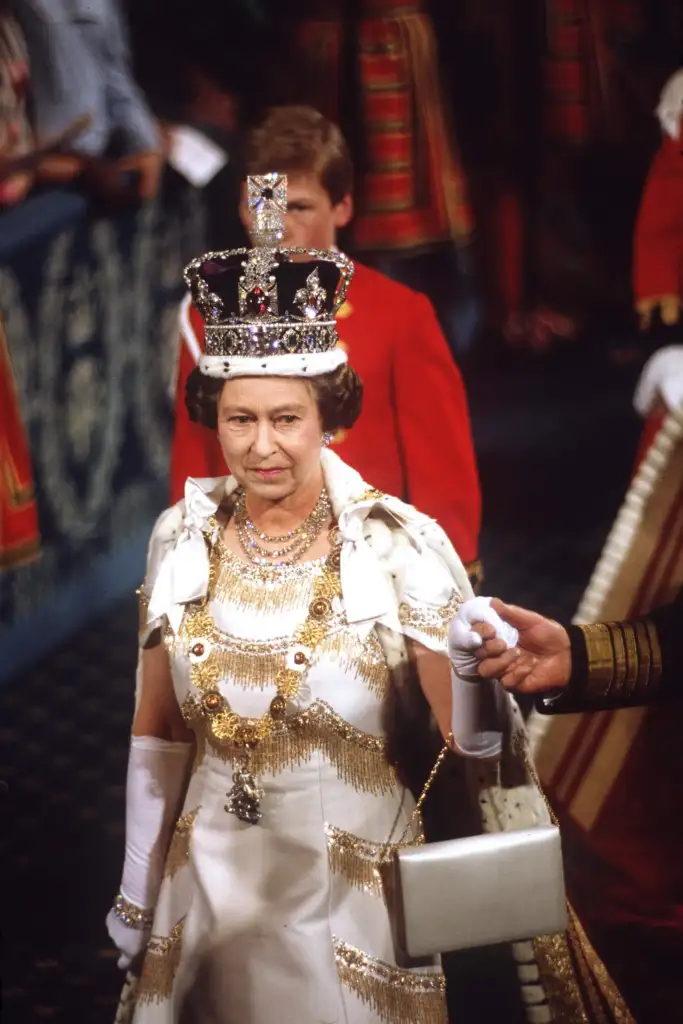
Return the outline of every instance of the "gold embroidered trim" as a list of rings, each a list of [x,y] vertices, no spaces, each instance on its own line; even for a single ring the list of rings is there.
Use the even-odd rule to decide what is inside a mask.
[[[182,944],[184,925],[184,918],[174,928],[170,937],[152,936],[147,946],[136,997],[137,1004],[160,1003],[170,998],[182,953]]]
[[[404,970],[368,955],[335,937],[334,944],[337,967],[341,982],[355,993],[362,1002],[369,1006],[388,1024],[447,1024],[447,1014],[444,976],[440,971],[424,972]]]
[[[172,878],[188,863],[192,833],[195,821],[200,808],[198,808],[182,817],[176,823],[166,859],[164,873],[165,877]]]
[[[399,620],[402,626],[411,628],[427,636],[445,642],[447,638],[448,624],[462,603],[460,596],[455,591],[446,605],[436,608],[425,606],[415,607],[403,602],[399,607]]]
[[[384,899],[385,893],[378,867],[380,855],[391,857],[398,850],[410,846],[424,844],[425,839],[420,822],[420,831],[417,837],[400,843],[379,843],[363,839],[349,832],[329,824],[325,826],[328,843],[328,859],[331,871],[342,875],[353,887]]]
[[[255,774],[275,774],[308,761],[317,750],[334,766],[340,779],[358,791],[376,794],[387,794],[397,787],[395,769],[386,761],[386,745],[384,739],[362,732],[349,724],[332,710],[325,702],[318,701],[305,711],[289,716],[277,724],[276,730],[250,750],[250,767]],[[203,702],[188,695],[182,706],[183,717],[194,730],[203,732],[213,752],[227,762],[238,763],[244,758],[244,748],[222,734],[221,715],[225,713],[225,703],[219,694],[209,693]],[[215,701],[208,709],[205,702],[215,697]]]
[[[324,571],[325,559],[275,566],[259,566],[243,561],[219,541],[216,545],[216,561],[215,576],[211,593],[214,598],[237,606],[240,610],[253,609],[266,614],[296,607],[306,608],[310,600],[311,588],[314,581]]]
[[[383,492],[374,488],[370,488],[357,497],[353,498],[352,504],[375,500],[376,501],[382,500],[385,496]]]
[[[613,697],[616,693],[621,698],[627,673],[627,665],[626,648],[624,636],[619,628],[613,628],[611,624],[607,624],[614,654],[614,672],[611,685],[609,691],[609,695]]]
[[[631,623],[603,623],[580,626],[585,638],[588,661],[588,675],[581,696],[601,704],[612,702],[616,706],[623,706],[625,700],[632,698],[635,704],[655,688],[661,676],[661,651],[655,627],[648,619]]]
[[[626,652],[626,670],[625,687],[630,696],[635,693],[637,684],[639,665],[638,648],[636,640],[636,633],[634,627],[622,627],[622,631]]]
[[[637,1024],[614,981],[592,946],[571,904],[567,907],[569,911],[569,926],[567,934],[575,959],[578,964],[580,976],[584,986],[588,989],[593,1015],[590,1019],[591,1023],[603,1020],[609,1024]],[[609,1010],[608,1014],[603,1009],[605,1002]]]
[[[588,1024],[589,1019],[586,1013],[584,999],[578,983],[570,952],[569,943],[565,934],[541,937],[533,940],[533,948],[542,986],[551,1010],[551,1019],[558,1024]]]
[[[606,624],[588,624],[579,627],[584,635],[586,645],[588,662],[588,688],[592,696],[605,697],[610,690],[615,671],[615,660],[610,631]]]

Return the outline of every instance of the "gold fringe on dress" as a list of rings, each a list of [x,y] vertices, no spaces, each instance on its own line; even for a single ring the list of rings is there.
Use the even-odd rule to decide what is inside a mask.
[[[280,730],[261,741],[249,752],[250,770],[256,774],[275,774],[302,764],[309,760],[317,750],[337,769],[338,777],[358,791],[384,795],[396,787],[395,769],[387,762],[385,741],[355,728],[338,715],[325,702],[319,701],[306,710],[285,719]],[[227,762],[240,763],[244,758],[244,749],[221,735],[220,714],[212,715],[205,714],[199,701],[188,696],[181,709],[185,720],[198,732],[202,729],[213,752]]]
[[[217,633],[215,630],[207,630],[201,636],[202,641],[211,644],[211,656],[203,663],[193,665],[193,679],[200,688],[214,688],[220,681],[227,679],[245,688],[253,688],[264,689],[276,686],[276,680],[291,643],[287,641],[280,642],[276,640],[268,642],[250,641]]]
[[[220,542],[216,546],[215,568],[211,596],[219,601],[228,602],[242,610],[251,610],[268,614],[299,608],[305,609],[310,601],[310,588],[302,585],[315,579],[323,570],[324,560],[269,566],[252,565],[244,562]]]
[[[334,942],[338,973],[342,983],[354,992],[362,1002],[369,1006],[388,1024],[447,1024],[447,1016],[444,975],[439,971],[423,972],[404,970],[372,957],[335,937]]]
[[[413,845],[420,845],[424,843],[424,835],[420,834],[417,838],[401,843],[393,844],[379,843],[366,840],[327,823],[326,832],[328,843],[328,859],[331,871],[341,875],[355,888],[367,892],[385,900],[385,893],[378,867],[380,855],[393,855],[398,849]]]
[[[198,808],[177,820],[166,859],[164,873],[165,877],[172,878],[188,863],[192,833],[195,821],[200,808]]]
[[[262,641],[247,639],[220,632],[207,614],[197,611],[187,617],[183,630],[188,650],[196,643],[203,643],[211,652],[205,661],[193,665],[193,677],[199,688],[213,688],[224,678],[244,687],[264,689],[275,684],[285,658],[292,645],[291,637],[276,638]],[[381,698],[385,695],[389,682],[389,674],[382,648],[374,630],[362,639],[345,629],[340,615],[337,619],[329,624],[330,632],[316,648],[316,659],[327,657],[335,661],[342,669],[358,676],[373,694]]]
[[[355,675],[365,683],[371,693],[381,699],[385,696],[390,683],[390,676],[384,653],[376,633],[373,629],[363,640],[350,632],[339,630],[322,642],[317,651],[320,657],[326,656],[337,663],[342,670]]]
[[[174,927],[170,937],[152,936],[147,946],[136,996],[136,1004],[148,1004],[159,1003],[170,999],[182,953],[182,944],[184,925],[184,919]]]

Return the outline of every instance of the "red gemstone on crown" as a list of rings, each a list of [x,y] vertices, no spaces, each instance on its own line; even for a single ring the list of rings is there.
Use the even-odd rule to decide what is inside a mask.
[[[270,296],[261,288],[257,286],[248,293],[246,300],[246,306],[249,313],[256,314],[264,314],[269,312],[270,308]]]

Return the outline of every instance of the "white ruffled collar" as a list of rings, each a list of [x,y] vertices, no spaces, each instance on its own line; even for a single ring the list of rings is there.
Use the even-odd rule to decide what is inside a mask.
[[[394,590],[366,535],[365,522],[370,512],[379,502],[401,527],[409,533],[417,545],[421,546],[419,531],[432,520],[399,500],[372,490],[359,474],[328,449],[322,452],[323,475],[342,541],[340,576],[347,619],[350,624],[373,626],[377,621],[396,629],[396,599]],[[150,623],[165,614],[174,632],[179,630],[185,604],[206,596],[209,580],[209,560],[205,537],[213,541],[218,528],[215,522],[215,515],[222,501],[236,490],[237,483],[232,477],[216,479],[188,479],[186,483],[182,525],[176,540],[162,560],[150,599],[148,617]]]

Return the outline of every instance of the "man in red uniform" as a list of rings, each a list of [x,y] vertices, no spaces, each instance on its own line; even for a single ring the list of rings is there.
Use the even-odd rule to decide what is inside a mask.
[[[661,144],[653,160],[644,186],[633,238],[633,290],[636,310],[643,330],[647,331],[657,319],[668,329],[670,344],[657,350],[645,365],[635,394],[634,405],[645,424],[636,461],[636,469],[649,450],[667,415],[678,409],[683,401],[683,347],[680,343],[683,312],[683,67],[667,80],[662,89],[656,113],[662,132]]]
[[[480,506],[480,492],[464,385],[428,299],[357,262],[346,302],[338,314],[340,335],[365,386],[363,412],[353,432],[339,434],[333,441],[340,455],[377,489],[405,498],[440,522],[476,581]],[[316,111],[305,107],[276,107],[249,137],[246,155],[246,174],[261,174],[275,169],[288,175],[288,209],[284,245],[324,249],[335,246],[337,232],[349,223],[353,214],[352,187],[353,167],[340,130]],[[182,498],[186,478],[223,475],[226,471],[216,437],[189,419],[184,400],[186,378],[199,359],[203,346],[203,322],[186,297],[182,310],[181,349],[177,381],[175,434],[172,452],[172,501]]]

